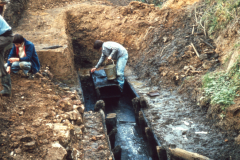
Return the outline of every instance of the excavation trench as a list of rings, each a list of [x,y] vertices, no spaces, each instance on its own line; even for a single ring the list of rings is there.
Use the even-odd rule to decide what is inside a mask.
[[[138,159],[141,160],[157,159],[157,156],[151,150],[148,140],[146,136],[139,125],[138,120],[135,116],[135,112],[132,103],[132,99],[137,96],[130,86],[126,81],[124,88],[124,95],[119,98],[115,97],[109,97],[108,99],[106,95],[103,99],[105,103],[105,114],[106,116],[112,113],[116,113],[117,121],[116,128],[117,126],[117,132],[114,138],[109,137],[112,150],[117,146],[121,146],[121,158],[115,156],[115,159],[130,160]],[[94,110],[95,103],[101,98],[97,95],[96,88],[92,79],[92,76],[88,73],[89,69],[82,69],[79,72],[80,79],[80,83],[82,90],[83,97],[86,109],[86,111]],[[101,91],[101,95],[110,90],[108,89]],[[108,135],[111,131],[107,125]]]

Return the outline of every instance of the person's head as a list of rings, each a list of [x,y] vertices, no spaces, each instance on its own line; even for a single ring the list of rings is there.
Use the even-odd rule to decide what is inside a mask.
[[[94,44],[93,48],[97,50],[100,50],[102,47],[103,43],[104,42],[100,40],[96,40],[94,43]]]
[[[13,40],[13,44],[14,42],[15,47],[19,47],[23,44],[24,40],[23,36],[18,34],[15,34]]]

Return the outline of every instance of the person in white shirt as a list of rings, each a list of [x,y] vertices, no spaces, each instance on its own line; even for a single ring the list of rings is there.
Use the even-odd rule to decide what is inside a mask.
[[[120,44],[119,43],[110,41],[104,42],[100,40],[96,40],[94,44],[94,49],[98,50],[102,52],[101,59],[100,57],[99,61],[95,67],[91,69],[92,74],[101,64],[102,64],[106,57],[107,57],[108,60],[114,59],[112,60],[117,60],[116,68],[117,72],[117,79],[116,79],[119,84],[119,86],[122,93],[125,80],[124,77],[124,71],[128,58],[128,53],[126,49]]]

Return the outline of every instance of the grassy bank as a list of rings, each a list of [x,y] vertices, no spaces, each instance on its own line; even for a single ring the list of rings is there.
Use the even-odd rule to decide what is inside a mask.
[[[239,16],[240,9],[240,0],[205,0],[206,8],[206,9],[203,15],[203,20],[207,25],[208,34],[213,37],[216,36],[219,31],[223,29],[235,19]]]
[[[237,93],[240,88],[240,58],[239,56],[237,61],[230,70],[229,72],[218,72],[210,73],[206,74],[203,78],[203,86],[205,98],[210,98],[211,100],[211,104],[214,105],[220,105],[221,109],[224,110],[231,105],[234,104],[234,100],[236,96],[240,96]]]

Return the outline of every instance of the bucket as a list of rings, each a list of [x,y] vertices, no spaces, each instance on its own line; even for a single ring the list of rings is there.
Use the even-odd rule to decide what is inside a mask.
[[[112,59],[113,64],[109,65],[106,65],[106,62],[105,65],[104,70],[106,74],[108,80],[112,80],[116,79],[116,65],[115,65],[113,60]]]

